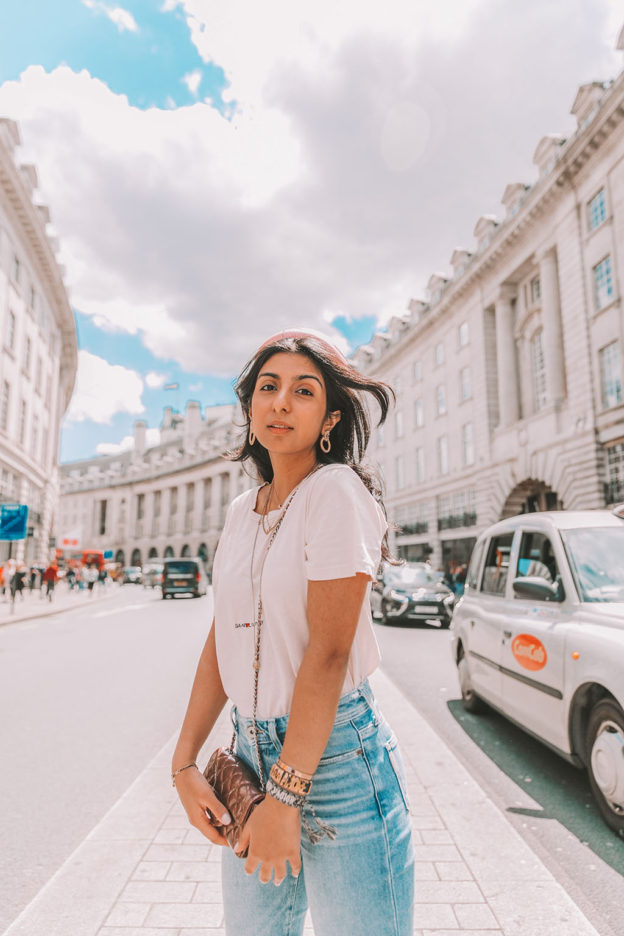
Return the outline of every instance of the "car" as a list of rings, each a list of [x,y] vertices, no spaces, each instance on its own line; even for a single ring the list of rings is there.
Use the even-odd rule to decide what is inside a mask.
[[[208,581],[202,560],[198,558],[168,558],[163,561],[162,584],[162,598],[165,599],[180,594],[190,594],[194,597],[206,596],[208,585]]]
[[[447,629],[450,625],[455,597],[454,593],[442,582],[440,573],[435,572],[428,563],[418,562],[399,565],[384,564],[380,575],[371,590],[371,603],[373,614],[385,624],[397,622],[430,622]]]
[[[464,594],[455,607],[452,624],[452,650],[458,672],[463,705],[470,712],[479,712],[486,703],[587,773],[591,789],[605,823],[624,838],[624,507],[615,510],[563,511],[524,514],[497,522],[478,538],[471,557]]]
[[[122,584],[131,583],[136,584],[140,584],[142,579],[142,571],[140,566],[131,566],[123,568],[122,579]]]
[[[163,569],[164,567],[162,562],[149,562],[143,567],[142,574],[143,588],[151,587],[152,589],[157,586],[162,586],[162,581]]]

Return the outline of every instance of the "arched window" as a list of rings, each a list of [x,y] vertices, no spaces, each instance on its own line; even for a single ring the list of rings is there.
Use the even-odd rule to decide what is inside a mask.
[[[205,543],[201,543],[198,549],[198,556],[203,562],[204,566],[207,566],[209,555],[207,546]]]
[[[153,559],[158,557],[158,551],[156,547],[151,547],[148,554],[148,559]]]
[[[132,551],[131,564],[133,566],[141,566],[141,551],[137,548]]]
[[[181,553],[181,557],[190,557],[191,553],[190,548],[188,544],[185,544],[182,548]]]
[[[125,565],[125,555],[123,550],[122,549],[118,549],[115,555],[115,561],[116,563],[120,563],[121,565]]]
[[[168,545],[165,549],[164,554],[164,558],[173,558],[175,554],[174,551],[173,547],[169,546]]]

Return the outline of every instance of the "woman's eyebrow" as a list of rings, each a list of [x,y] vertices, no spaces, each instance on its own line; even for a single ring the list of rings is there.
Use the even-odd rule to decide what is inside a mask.
[[[320,379],[316,375],[308,374],[303,374],[295,377],[294,380],[299,381],[307,379],[311,379],[316,381],[322,387],[323,385]],[[271,378],[277,380],[281,380],[280,375],[274,373],[268,372],[262,372],[258,377],[258,379],[265,377]]]

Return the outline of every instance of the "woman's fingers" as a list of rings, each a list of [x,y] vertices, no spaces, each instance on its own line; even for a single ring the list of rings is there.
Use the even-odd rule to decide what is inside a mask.
[[[214,844],[227,845],[227,840],[220,827],[214,825],[212,818],[200,806],[191,820],[193,825]]]
[[[301,872],[301,853],[299,852],[295,855],[289,856],[289,862],[291,870],[293,877],[298,877]]]
[[[231,817],[226,808],[217,797],[210,785],[206,784],[207,788],[205,792],[205,798],[204,806],[220,825],[228,825],[232,822]]]

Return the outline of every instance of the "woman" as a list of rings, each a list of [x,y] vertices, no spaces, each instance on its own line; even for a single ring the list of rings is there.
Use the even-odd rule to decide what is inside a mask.
[[[246,420],[246,436],[233,458],[252,461],[264,484],[243,493],[231,503],[213,565],[215,619],[200,659],[185,719],[172,761],[172,776],[191,823],[213,843],[226,844],[220,828],[230,819],[194,761],[228,698],[232,700],[237,752],[267,784],[267,797],[251,814],[237,845],[239,855],[225,848],[221,864],[227,936],[300,936],[309,902],[316,936],[407,936],[412,933],[413,851],[403,769],[395,738],[377,707],[366,679],[380,661],[368,601],[369,585],[386,550],[386,521],[373,475],[359,464],[369,438],[369,420],[359,394],[372,394],[385,420],[391,392],[385,385],[360,375],[333,345],[307,332],[285,332],[266,341],[241,373],[236,389]],[[253,659],[260,661],[256,681]]]

